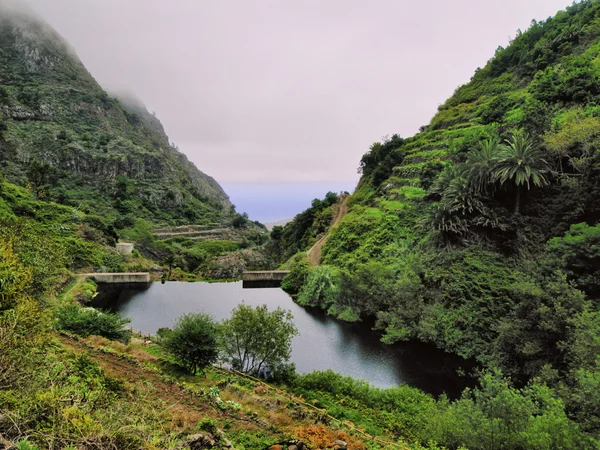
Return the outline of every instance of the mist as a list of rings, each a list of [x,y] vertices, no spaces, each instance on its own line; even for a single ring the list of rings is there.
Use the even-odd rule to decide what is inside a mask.
[[[92,74],[108,91],[131,92],[157,114],[172,141],[201,169],[225,185],[268,203],[293,191],[301,195],[309,184],[326,187],[354,186],[358,180],[357,168],[361,157],[372,143],[394,133],[407,137],[417,132],[459,85],[468,82],[475,69],[486,64],[499,45],[507,45],[518,29],[526,29],[532,19],[543,20],[571,3],[566,0],[509,0],[502,2],[484,2],[473,0],[415,2],[386,0],[368,3],[351,0],[284,2],[269,0],[256,3],[228,0],[217,2],[138,0],[27,0],[27,4],[68,40]],[[231,193],[233,201],[241,211],[247,201]]]

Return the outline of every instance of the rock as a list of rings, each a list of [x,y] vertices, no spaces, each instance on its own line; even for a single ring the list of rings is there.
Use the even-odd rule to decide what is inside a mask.
[[[348,445],[345,441],[337,440],[333,442],[332,445],[334,449],[343,450],[347,450],[348,446]]]
[[[188,446],[190,450],[198,450],[211,449],[215,447],[216,442],[213,436],[209,434],[196,434],[188,437]]]
[[[288,446],[288,450],[299,450],[298,446],[294,444]]]

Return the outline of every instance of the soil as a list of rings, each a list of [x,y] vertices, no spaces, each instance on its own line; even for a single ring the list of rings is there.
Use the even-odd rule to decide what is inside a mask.
[[[321,260],[322,249],[329,235],[329,231],[324,236],[319,239],[307,253],[309,260],[311,266],[315,267],[319,265]],[[350,196],[345,196],[340,198],[341,201],[336,205],[334,216],[330,225],[329,230],[339,224],[339,223],[348,212],[348,207],[347,203]]]

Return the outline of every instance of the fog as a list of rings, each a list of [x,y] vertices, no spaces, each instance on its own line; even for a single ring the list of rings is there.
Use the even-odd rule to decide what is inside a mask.
[[[276,196],[282,186],[355,186],[359,159],[372,143],[394,133],[409,137],[427,122],[456,87],[468,81],[475,69],[484,65],[499,45],[506,45],[519,28],[526,29],[532,19],[544,19],[571,3],[566,0],[506,0],[499,2],[484,0],[433,0],[426,2],[399,0],[260,1],[132,0],[25,0],[69,41],[90,71],[107,90],[131,91],[159,116],[172,141],[202,169],[227,187],[232,186],[251,197],[254,190]]]

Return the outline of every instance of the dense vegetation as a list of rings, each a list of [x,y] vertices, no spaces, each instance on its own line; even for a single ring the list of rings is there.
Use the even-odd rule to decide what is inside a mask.
[[[313,200],[310,208],[300,213],[289,223],[284,227],[278,226],[274,226],[271,232],[271,241],[269,244],[269,250],[276,261],[285,261],[294,255],[298,252],[305,251],[327,230],[331,222],[333,213],[332,208],[336,203],[338,199],[337,195],[332,192],[328,192],[323,200],[317,199]]]
[[[507,48],[500,48],[484,68],[478,69],[470,82],[458,88],[420,133],[407,139],[394,135],[383,143],[375,143],[360,161],[361,180],[349,203],[350,211],[337,227],[333,228],[323,249],[322,266],[311,269],[303,258],[295,257],[290,278],[284,282],[300,303],[319,307],[344,320],[355,321],[374,316],[383,341],[390,344],[402,340],[419,339],[468,358],[474,357],[494,375],[481,378],[482,389],[504,399],[516,395],[524,402],[534,392],[544,392],[575,426],[594,438],[600,438],[598,384],[600,369],[600,340],[598,292],[600,213],[600,65],[600,2],[583,0],[544,22],[534,22],[526,32],[520,32]],[[558,448],[567,444],[470,442],[466,437],[461,442],[475,448]],[[468,394],[451,408],[460,408],[488,394]],[[449,434],[437,441],[453,447],[459,444]],[[490,389],[492,379],[499,385]]]
[[[457,399],[435,398],[408,386],[382,390],[329,372],[297,375],[285,364],[295,329],[291,316],[243,307],[222,327],[232,363],[255,374],[262,365],[281,366],[287,393],[208,365],[216,357],[213,324],[206,316],[200,329],[185,319],[172,331],[189,337],[177,341],[167,332],[164,348],[138,341],[127,345],[126,318],[85,308],[96,288],[75,273],[100,266],[112,271],[148,269],[155,259],[167,265],[171,276],[186,279],[185,273],[210,264],[217,255],[249,245],[244,241],[197,241],[181,235],[160,239],[154,226],[229,224],[240,230],[254,226],[232,209],[218,187],[196,171],[169,144],[158,121],[137,104],[119,102],[104,93],[53,31],[24,17],[0,19],[0,441],[0,446],[26,448],[161,448],[192,447],[185,437],[199,431],[212,434],[220,447],[228,445],[217,424],[239,449],[262,448],[297,437],[321,449],[341,437],[353,448],[590,449],[600,446],[600,282],[600,141],[600,2],[587,0],[521,33],[442,106],[429,125],[411,139],[397,136],[373,145],[360,164],[363,178],[349,202],[350,212],[329,232],[320,267],[311,268],[304,253],[328,229],[337,197],[332,193],[272,235],[272,257],[281,262],[289,258],[292,271],[285,284],[300,304],[320,307],[348,322],[373,316],[386,344],[416,338],[480,362],[479,385]],[[111,249],[118,237],[134,240],[143,251],[126,257]],[[203,377],[180,372],[172,362],[184,363],[190,371],[205,367]],[[232,344],[241,336],[252,345],[242,349],[250,358],[237,358],[241,348]],[[191,355],[187,343],[192,335],[200,344]],[[364,432],[384,438],[377,443]]]

